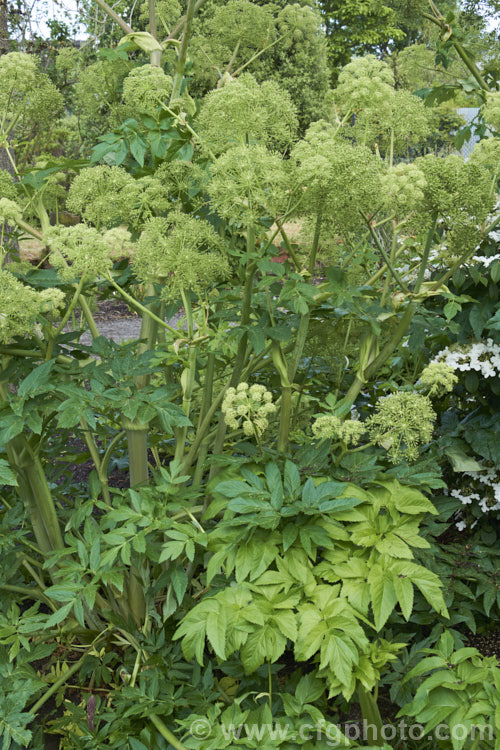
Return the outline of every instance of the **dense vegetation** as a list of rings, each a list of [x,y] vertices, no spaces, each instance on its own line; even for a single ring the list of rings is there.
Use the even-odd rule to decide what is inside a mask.
[[[98,37],[78,49],[64,24],[53,22],[51,40],[17,41],[12,13],[10,50],[0,56],[0,252],[0,749],[29,747],[223,750],[231,748],[500,749],[499,587],[500,434],[500,213],[500,80],[495,52],[469,6],[461,19],[420,5],[396,28],[396,4],[381,6],[372,37],[356,38],[357,4],[187,0],[114,6],[113,26],[99,20],[111,11],[102,0],[84,11]],[[142,320],[137,338],[120,342],[100,334],[99,309],[118,300]],[[460,104],[478,107],[476,122],[467,126],[455,111]],[[456,151],[473,132],[481,139],[467,161]],[[350,46],[339,41],[344,25],[353,30]]]

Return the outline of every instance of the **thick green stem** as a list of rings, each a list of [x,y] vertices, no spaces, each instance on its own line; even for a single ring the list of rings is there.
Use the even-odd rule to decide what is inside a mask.
[[[363,717],[365,721],[366,733],[365,740],[371,745],[380,746],[384,746],[383,731],[383,724],[379,709],[374,696],[363,687],[359,685],[356,690]]]
[[[213,387],[215,368],[215,352],[210,352],[207,359],[207,366],[205,372],[204,387],[197,430],[198,433],[212,401],[213,395]],[[205,466],[206,457],[208,453],[209,441],[208,437],[204,437],[200,447],[193,479],[193,486],[196,487],[200,486]]]
[[[155,714],[150,714],[150,720],[161,735],[175,750],[187,750],[186,746],[176,738],[174,734],[173,734],[159,717],[159,716]]]
[[[183,398],[182,407],[185,413],[186,417],[190,416],[192,396],[195,382],[197,350],[195,345],[192,342],[189,349],[187,366],[182,374]],[[186,315],[188,338],[193,342],[194,328],[192,306],[190,296],[182,290],[182,298]],[[176,436],[176,440],[175,459],[181,460],[184,455],[186,438],[188,427],[185,426],[178,429]]]
[[[98,330],[92,314],[90,308],[84,295],[80,294],[79,297],[79,304],[90,331],[92,338],[99,338],[99,332]]]
[[[173,82],[172,94],[169,102],[173,102],[180,97],[182,84],[186,62],[188,44],[191,34],[196,2],[193,0],[188,0],[187,12],[185,18],[183,35]]]
[[[40,709],[68,680],[68,679],[78,671],[82,665],[85,658],[85,656],[80,659],[62,674],[57,681],[52,684],[45,692],[43,696],[34,704],[30,710],[30,713],[37,715],[36,714]]]
[[[290,384],[289,386],[282,386],[281,397],[280,422],[280,427],[278,441],[278,450],[281,454],[287,451],[291,413],[292,393],[292,388]]]
[[[425,277],[425,273],[429,256],[433,241],[438,217],[437,212],[434,212],[432,216],[430,229],[429,228],[420,266],[419,273],[415,284],[414,291],[415,295],[419,292]]]
[[[243,293],[241,320],[241,326],[246,327],[250,320],[251,303],[252,299],[253,281],[257,266],[255,261],[249,260],[246,270],[245,281]],[[238,385],[243,368],[245,363],[248,337],[245,330],[239,342],[238,348],[230,381],[228,386],[235,387]],[[221,414],[212,453],[216,455],[222,452],[223,448],[226,431],[226,426],[223,418]],[[255,249],[255,236],[253,227],[249,227],[247,231],[247,251],[249,259],[251,258]],[[213,465],[209,477],[215,476],[217,470]]]
[[[148,0],[149,26],[149,30],[150,34],[154,37],[154,39],[158,40],[157,27],[156,15],[155,0]],[[162,54],[161,50],[153,50],[150,54],[150,63],[152,66],[159,67],[161,66],[161,62]]]

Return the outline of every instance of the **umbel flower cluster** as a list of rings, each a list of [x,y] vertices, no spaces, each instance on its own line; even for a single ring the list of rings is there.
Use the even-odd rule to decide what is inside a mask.
[[[228,388],[223,401],[222,410],[226,424],[232,429],[238,429],[241,425],[245,434],[250,437],[255,436],[258,440],[268,426],[268,417],[276,412],[276,407],[272,402],[272,393],[266,389],[264,385],[256,384],[250,385],[243,381],[235,388]]]
[[[366,433],[366,425],[362,422],[358,420],[347,420],[342,422],[340,418],[334,415],[322,415],[316,419],[312,426],[312,431],[315,437],[319,439],[336,439],[341,441],[347,445],[358,445],[362,436]]]
[[[436,415],[428,397],[414,392],[398,392],[377,399],[374,414],[363,422],[357,419],[343,421],[335,415],[323,415],[317,418],[312,426],[313,435],[319,439],[332,439],[341,441],[347,446],[357,446],[364,434],[368,434],[371,441],[385,449],[391,462],[396,463],[402,460],[413,461],[418,459],[420,447],[431,440]]]
[[[397,392],[378,399],[375,409],[375,413],[366,421],[371,440],[387,450],[389,459],[395,464],[401,460],[414,461],[418,459],[420,447],[431,440],[436,415],[428,397],[414,392]]]
[[[41,314],[47,315],[56,312],[65,305],[65,294],[58,288],[49,288],[38,292],[24,285],[19,281],[7,270],[0,270],[0,310],[5,311],[0,313],[0,344],[9,344],[15,336],[23,337],[33,333],[37,316]]]
[[[174,210],[167,218],[159,217],[151,219],[147,222],[134,250],[132,258],[132,265],[139,281],[161,280],[164,285],[164,293],[167,297],[183,291],[192,291],[199,294],[204,290],[229,275],[229,265],[223,253],[223,245],[221,239],[210,224],[203,220]]]
[[[454,373],[454,369],[449,365],[444,362],[433,361],[423,370],[420,376],[419,383],[427,392],[429,396],[434,396],[438,397],[451,392],[458,381],[458,377]]]
[[[445,348],[437,354],[433,361],[435,363],[443,363],[453,370],[462,372],[475,371],[481,374],[485,378],[495,377],[500,375],[500,346],[494,343],[493,339],[489,338],[485,341],[474,343],[468,346],[461,346],[459,345]]]
[[[462,486],[451,490],[450,495],[460,501],[463,507],[460,520],[456,524],[458,530],[464,530],[469,524],[471,518],[477,519],[481,514],[500,513],[500,473],[494,468],[486,466],[480,470],[461,473]],[[478,521],[472,521],[473,526]]]

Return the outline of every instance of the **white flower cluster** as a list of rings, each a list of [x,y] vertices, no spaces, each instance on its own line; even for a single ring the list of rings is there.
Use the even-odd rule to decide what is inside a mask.
[[[451,496],[457,498],[461,502],[463,506],[473,505],[478,506],[482,513],[491,513],[500,511],[500,475],[494,468],[486,467],[482,471],[463,472],[462,476],[466,477],[470,477],[470,482],[467,486],[463,486],[459,489],[453,489],[450,493]],[[466,521],[462,519],[456,523],[457,530],[463,531],[467,526]],[[477,521],[471,525],[476,526]]]
[[[480,256],[476,255],[471,259],[477,263],[481,263],[487,268],[493,263],[498,260],[500,260],[500,254],[490,256]]]
[[[493,339],[489,338],[484,342],[478,342],[468,346],[459,346],[451,348],[448,347],[438,353],[432,362],[443,362],[454,370],[459,370],[463,372],[473,370],[479,372],[484,378],[493,377],[500,375],[500,346],[494,343]]]
[[[228,388],[222,404],[222,410],[226,424],[233,429],[238,429],[241,421],[244,433],[249,437],[255,435],[258,439],[268,426],[268,416],[276,412],[276,407],[272,402],[272,393],[262,385],[256,384],[249,386],[248,383],[242,382],[235,388]]]

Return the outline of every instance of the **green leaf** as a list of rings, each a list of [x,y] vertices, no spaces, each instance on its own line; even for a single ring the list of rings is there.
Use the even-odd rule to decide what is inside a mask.
[[[387,569],[378,564],[372,566],[368,576],[368,582],[370,589],[371,602],[373,611],[376,630],[378,631],[383,627],[393,610],[397,602],[397,598],[392,575]]]
[[[484,468],[471,456],[466,454],[466,452],[457,445],[445,449],[444,454],[450,459],[454,472],[471,472],[480,471]]]
[[[3,459],[0,459],[0,484],[12,486],[17,486],[18,482],[16,476],[14,472],[10,467],[7,461]]]
[[[118,44],[118,47],[125,46],[133,48],[136,47],[148,53],[155,51],[162,51],[163,49],[161,44],[149,32],[134,32],[128,34],[123,37]]]
[[[45,624],[45,628],[49,629],[62,622],[69,615],[71,611],[73,606],[73,602],[69,602],[69,603],[60,608],[54,613],[49,617]]]
[[[18,395],[22,398],[32,397],[40,393],[46,392],[48,389],[52,389],[50,382],[50,374],[55,363],[54,359],[35,368],[21,383],[18,390]]]
[[[173,586],[179,605],[181,605],[188,586],[188,579],[187,574],[183,566],[178,565],[171,569],[170,574],[170,580]]]
[[[412,582],[407,578],[400,575],[394,575],[393,580],[396,595],[404,617],[406,621],[409,621],[413,609],[414,593]]]
[[[226,610],[220,606],[217,612],[209,612],[206,623],[206,635],[216,654],[219,658],[224,660],[226,657],[226,639],[227,619]]]

